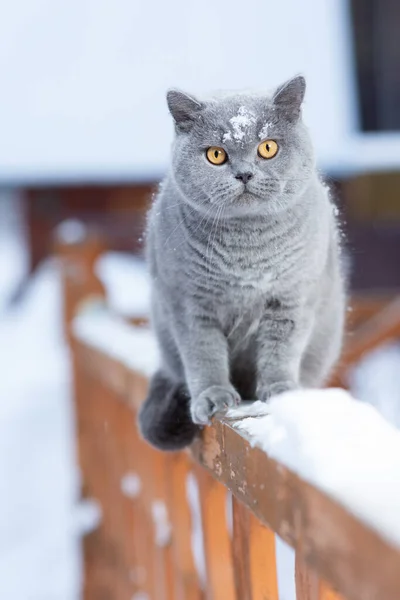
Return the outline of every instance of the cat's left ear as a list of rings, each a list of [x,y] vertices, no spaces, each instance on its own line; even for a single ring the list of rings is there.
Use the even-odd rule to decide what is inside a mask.
[[[189,132],[198,117],[200,111],[204,108],[203,104],[193,97],[181,91],[172,89],[167,92],[167,101],[169,110],[175,122],[176,127],[178,131]]]
[[[299,75],[289,80],[278,88],[273,97],[273,103],[279,110],[285,118],[291,122],[297,121],[300,116],[302,101],[303,103],[306,87],[306,82],[303,76]]]

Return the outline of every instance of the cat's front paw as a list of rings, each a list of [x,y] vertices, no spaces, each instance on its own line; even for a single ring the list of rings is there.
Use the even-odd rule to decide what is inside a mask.
[[[286,381],[281,381],[262,386],[258,389],[257,394],[258,398],[263,402],[268,402],[271,397],[282,394],[285,392],[294,390],[299,388],[293,381],[288,380]]]
[[[223,411],[230,407],[237,405],[241,400],[240,396],[234,388],[215,385],[208,388],[192,401],[191,406],[191,414],[194,423],[201,425],[207,425],[214,414],[220,411]]]

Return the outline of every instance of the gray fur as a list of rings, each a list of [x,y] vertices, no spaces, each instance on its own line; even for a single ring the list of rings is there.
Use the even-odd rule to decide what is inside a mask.
[[[169,91],[167,98],[176,128],[171,165],[149,214],[147,248],[152,280],[152,320],[161,350],[162,364],[155,380],[170,381],[163,389],[166,393],[175,386],[186,386],[190,394],[190,414],[195,424],[207,424],[214,413],[245,399],[259,398],[265,402],[273,395],[300,387],[317,387],[323,384],[340,352],[344,321],[345,295],[335,210],[326,188],[319,178],[308,132],[300,117],[305,88],[304,77],[296,77],[282,86],[272,95],[236,94],[201,102],[181,92]],[[158,420],[153,407],[162,399],[150,394],[139,417],[143,435],[152,443],[163,448],[156,430],[163,427],[161,409]],[[277,140],[280,149],[274,158],[265,161],[256,154],[258,145],[265,137]],[[210,146],[224,147],[230,159],[224,164],[216,167],[206,160],[205,151]],[[189,405],[182,403],[181,414],[174,415],[188,425]],[[236,177],[246,174],[247,184]]]

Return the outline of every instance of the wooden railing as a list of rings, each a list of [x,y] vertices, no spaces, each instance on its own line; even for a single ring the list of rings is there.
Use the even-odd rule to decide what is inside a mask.
[[[141,372],[120,359],[110,336],[108,350],[99,347],[91,336],[71,327],[74,314],[84,315],[85,307],[108,316],[103,289],[93,274],[93,257],[103,246],[89,238],[78,244],[58,246],[63,268],[66,326],[71,346],[74,372],[79,461],[83,477],[83,496],[97,499],[102,509],[102,524],[84,540],[85,574],[84,600],[278,600],[275,533],[296,550],[296,600],[397,600],[400,596],[400,551],[321,491],[301,479],[257,447],[253,448],[232,419],[217,418],[211,427],[206,427],[188,452],[165,454],[157,452],[141,439],[136,427],[136,414],[148,386],[145,366]]]

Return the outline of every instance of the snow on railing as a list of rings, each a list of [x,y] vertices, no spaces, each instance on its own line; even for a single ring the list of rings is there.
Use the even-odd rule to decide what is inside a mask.
[[[136,412],[147,391],[147,379],[157,365],[157,349],[150,331],[134,327],[109,311],[105,303],[95,300],[82,305],[82,293],[78,293],[80,308],[75,313],[70,337],[74,363],[79,452],[85,495],[98,501],[103,515],[98,529],[87,537],[85,548],[88,599],[108,594],[115,599],[142,597],[151,599],[292,600],[279,596],[276,559],[275,533],[296,550],[296,600],[382,600],[398,600],[400,593],[400,433],[382,419],[374,409],[353,399],[346,391],[336,389],[293,392],[265,404],[254,402],[216,417],[211,427],[206,427],[188,452],[161,454],[146,444],[136,430]],[[74,269],[65,269],[65,284],[67,289]]]

